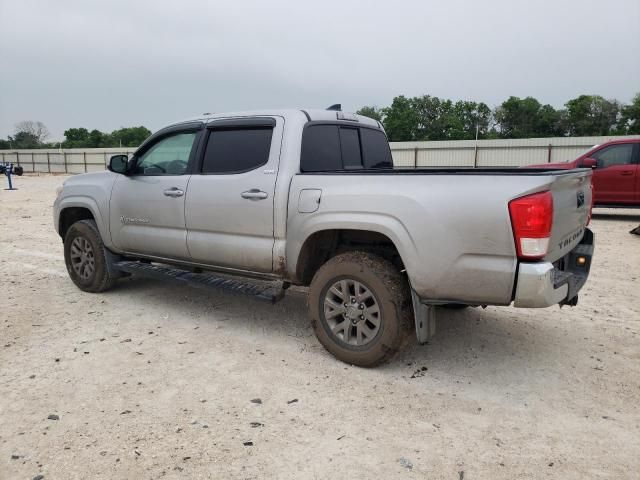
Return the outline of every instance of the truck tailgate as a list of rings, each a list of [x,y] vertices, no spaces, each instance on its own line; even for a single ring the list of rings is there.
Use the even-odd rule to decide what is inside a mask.
[[[571,251],[582,239],[589,217],[592,199],[591,178],[591,171],[583,169],[568,172],[563,175],[553,176],[550,190],[553,196],[553,209],[554,209],[552,230],[548,253],[544,259],[552,263],[561,258]]]

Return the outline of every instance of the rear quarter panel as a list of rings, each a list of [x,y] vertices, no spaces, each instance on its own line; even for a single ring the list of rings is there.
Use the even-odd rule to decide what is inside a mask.
[[[295,259],[286,265],[291,275],[295,274],[295,263],[304,240],[314,232],[326,229],[359,229],[376,231],[385,234],[393,241],[401,256],[412,286],[420,296],[433,300],[452,300],[496,304],[508,304],[511,300],[516,268],[516,256],[508,209],[508,201],[528,191],[544,190],[546,177],[535,176],[451,175],[432,174],[418,175],[332,175],[295,175],[292,181],[288,212],[287,259]],[[318,211],[306,214],[298,213],[297,202],[302,188],[322,189],[322,195]]]
[[[569,204],[571,195],[575,198],[575,191],[567,187],[577,182],[574,174],[554,187],[559,177],[550,175],[428,174],[419,175],[343,174],[297,175],[293,177],[289,199],[287,229],[287,267],[289,275],[294,276],[298,255],[305,239],[314,232],[326,229],[359,229],[375,231],[387,235],[394,243],[402,258],[412,287],[422,298],[434,301],[459,301],[481,304],[507,305],[511,302],[516,272],[517,261],[508,207],[509,200],[531,193],[552,190],[562,205]],[[299,190],[306,188],[323,190],[318,210],[312,213],[298,213]],[[576,226],[584,224],[582,214],[569,216],[562,207],[555,212],[558,222]],[[566,226],[557,226],[554,221],[554,234],[559,238],[564,235]],[[568,245],[552,255],[560,254],[572,246]]]

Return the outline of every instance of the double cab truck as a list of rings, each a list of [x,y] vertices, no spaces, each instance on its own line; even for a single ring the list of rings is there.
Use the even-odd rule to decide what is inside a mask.
[[[400,348],[412,328],[422,344],[434,333],[436,316],[447,313],[447,307],[496,305],[533,308],[575,304],[590,270],[594,237],[587,227],[590,216],[592,169],[395,169],[384,129],[377,120],[332,109],[324,110],[281,110],[204,115],[163,128],[147,139],[132,156],[114,155],[107,171],[74,176],[63,182],[54,204],[54,225],[64,243],[65,264],[72,281],[85,292],[101,292],[113,286],[122,275],[149,275],[209,287],[225,288],[272,301],[280,300],[290,285],[308,287],[308,317],[319,340],[337,359],[360,366],[373,366],[390,358]]]
[[[640,138],[632,138],[607,142],[593,147],[576,159],[570,162],[541,164],[532,167],[547,169],[552,168],[561,169],[592,168],[593,172],[592,180],[593,186],[593,199],[595,207],[616,207],[631,208],[640,207]]]

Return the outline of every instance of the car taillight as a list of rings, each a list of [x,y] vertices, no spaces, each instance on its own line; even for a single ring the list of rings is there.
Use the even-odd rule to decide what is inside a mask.
[[[519,197],[509,202],[509,209],[516,247],[518,258],[525,260],[535,260],[543,258],[547,253],[550,239],[553,220],[553,198],[550,191]]]

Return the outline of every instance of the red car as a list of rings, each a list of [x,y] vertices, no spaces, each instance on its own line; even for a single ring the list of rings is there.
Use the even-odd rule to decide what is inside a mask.
[[[531,166],[531,168],[554,168],[562,169],[585,168],[593,168],[592,180],[594,192],[594,206],[607,207],[640,207],[640,139],[625,139],[612,141],[595,146],[572,162],[544,164]]]

